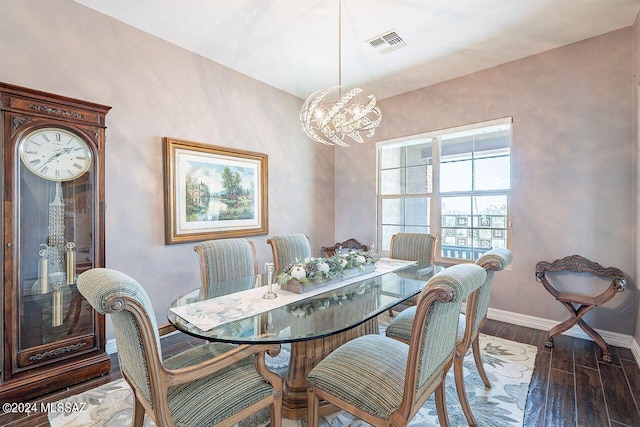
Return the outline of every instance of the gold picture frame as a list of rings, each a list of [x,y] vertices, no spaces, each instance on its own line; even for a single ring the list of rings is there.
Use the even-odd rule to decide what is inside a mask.
[[[268,158],[266,154],[165,137],[164,142],[165,218],[165,244],[172,244],[203,241],[212,239],[233,238],[268,234]]]

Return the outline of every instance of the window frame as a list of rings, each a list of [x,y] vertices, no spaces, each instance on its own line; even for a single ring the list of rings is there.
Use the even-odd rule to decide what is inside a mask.
[[[442,221],[441,206],[443,197],[458,196],[463,197],[486,196],[497,195],[506,196],[507,202],[506,222],[505,226],[506,232],[505,246],[511,248],[512,234],[511,207],[511,194],[513,190],[512,170],[513,158],[513,120],[511,116],[497,119],[449,128],[382,141],[376,142],[376,194],[377,198],[376,223],[376,245],[384,256],[390,250],[382,248],[383,235],[382,210],[383,201],[389,199],[428,198],[429,208],[428,228],[430,233],[438,236],[436,247],[436,262],[445,263],[456,263],[475,262],[473,258],[467,259],[446,257],[442,256]],[[476,133],[477,129],[497,127],[509,125],[509,152],[510,174],[509,189],[487,190],[453,191],[440,192],[440,143],[442,138],[451,134]],[[392,146],[405,147],[427,142],[431,140],[432,156],[432,173],[431,192],[412,194],[405,193],[381,195],[382,183],[381,153],[383,148]],[[475,167],[475,156],[472,161],[472,168]],[[406,160],[405,165],[399,167],[407,169]]]

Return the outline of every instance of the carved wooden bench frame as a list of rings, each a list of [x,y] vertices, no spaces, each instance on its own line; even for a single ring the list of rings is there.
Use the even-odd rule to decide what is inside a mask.
[[[569,319],[557,325],[548,332],[546,346],[553,347],[553,337],[566,331],[576,324],[597,343],[602,350],[604,362],[612,363],[612,358],[607,343],[600,335],[583,320],[583,316],[592,309],[609,301],[617,293],[623,291],[626,287],[626,280],[624,274],[620,269],[613,267],[604,268],[599,264],[578,255],[572,255],[551,262],[541,261],[536,264],[535,271],[536,278],[555,299],[564,305],[571,315]],[[600,294],[593,296],[577,293],[559,292],[546,278],[546,272],[558,272],[560,271],[569,271],[575,273],[588,273],[597,276],[611,279],[611,284]]]

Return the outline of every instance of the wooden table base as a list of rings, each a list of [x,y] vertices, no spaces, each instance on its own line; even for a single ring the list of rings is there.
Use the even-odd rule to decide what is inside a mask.
[[[283,417],[298,420],[307,418],[307,375],[321,360],[341,345],[353,339],[366,334],[379,334],[377,316],[356,327],[338,334],[322,338],[291,343],[291,357],[289,367],[284,380],[283,391]],[[338,411],[336,407],[325,402],[321,402],[319,413],[322,416]]]

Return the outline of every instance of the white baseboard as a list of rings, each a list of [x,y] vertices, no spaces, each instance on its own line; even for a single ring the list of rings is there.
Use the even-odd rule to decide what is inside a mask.
[[[554,327],[559,322],[542,318],[501,310],[489,308],[487,317],[490,319],[541,330],[547,331]],[[638,365],[640,366],[640,344],[631,336],[608,331],[596,330],[605,340],[608,344],[629,349],[632,351]],[[564,333],[566,335],[583,339],[591,340],[592,339],[577,326],[575,326]],[[106,353],[113,354],[117,352],[117,347],[115,339],[109,339],[106,344]],[[179,333],[175,331],[170,334]]]
[[[637,340],[634,339],[633,341],[631,350],[634,355],[635,358],[638,365],[640,366],[640,345]]]
[[[548,331],[560,322],[522,314],[501,310],[489,308],[487,318],[499,321],[541,330]],[[632,352],[639,366],[640,366],[640,346],[633,336],[595,329],[609,345],[630,349]],[[577,325],[563,333],[563,335],[584,339],[592,341],[592,339]]]
[[[117,347],[116,340],[114,339],[108,339],[106,343],[106,351],[109,355],[117,353]]]

